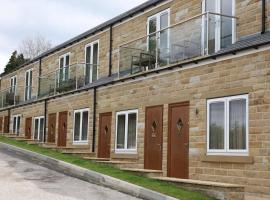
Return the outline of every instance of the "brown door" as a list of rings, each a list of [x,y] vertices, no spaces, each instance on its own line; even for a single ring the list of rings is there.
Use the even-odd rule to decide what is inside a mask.
[[[4,133],[9,133],[9,116],[5,116],[4,119]]]
[[[68,112],[66,111],[62,112],[59,113],[58,126],[58,138],[57,145],[63,147],[67,146],[66,145],[67,131],[67,120]]]
[[[99,134],[98,151],[98,157],[101,158],[110,158],[110,152],[111,134],[111,127],[112,113],[104,113],[99,115]]]
[[[3,131],[3,117],[0,117],[0,133],[4,132]]]
[[[188,158],[189,152],[189,102],[174,104],[169,105],[168,130],[168,176],[173,177],[187,179],[189,171],[188,173],[189,162]]]
[[[56,113],[51,113],[50,115],[49,113],[48,126],[48,137],[47,141],[50,143],[55,143],[55,139],[56,125]]]
[[[30,117],[28,118],[26,118],[25,123],[25,138],[27,139],[31,139],[32,127],[32,118]]]
[[[145,148],[144,167],[145,169],[160,170],[162,169],[162,154],[163,132],[163,106],[153,106],[155,107],[150,107],[146,108],[145,131]]]

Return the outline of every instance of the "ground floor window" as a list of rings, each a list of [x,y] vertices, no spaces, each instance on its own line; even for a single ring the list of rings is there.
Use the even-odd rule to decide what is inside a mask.
[[[39,116],[41,117],[35,117],[34,120],[34,140],[37,140],[42,142],[43,141],[44,133],[43,135],[44,131],[44,116]]]
[[[138,110],[128,110],[130,111],[125,111],[117,112],[116,117],[116,152],[136,152],[137,144],[137,120]]]
[[[13,122],[12,133],[15,134],[19,135],[20,131],[21,116],[19,115],[14,115],[13,118]]]
[[[226,97],[222,98],[212,99],[207,101],[207,140],[208,154],[248,154],[248,95],[240,95],[238,96]]]
[[[75,110],[74,112],[74,116],[73,141],[75,143],[87,143],[88,131],[88,123],[89,113],[89,109],[81,109],[79,110]]]

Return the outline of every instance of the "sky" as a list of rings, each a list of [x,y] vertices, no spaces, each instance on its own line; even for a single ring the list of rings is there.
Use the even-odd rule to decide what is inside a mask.
[[[94,27],[105,21],[134,7],[146,1],[147,0],[0,0],[0,73],[2,72],[9,59],[12,52],[19,49],[20,44],[23,39],[40,35],[52,42],[53,46],[57,45]]]

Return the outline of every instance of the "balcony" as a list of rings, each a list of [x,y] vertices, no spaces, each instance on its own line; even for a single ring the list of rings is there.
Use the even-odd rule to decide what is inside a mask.
[[[208,12],[193,17],[187,20],[175,24],[156,32],[154,32],[124,44],[119,47],[119,70],[118,74],[119,78],[124,77],[143,72],[180,63],[188,60],[210,55],[218,51],[231,45],[235,42],[236,34],[236,17]]]
[[[99,65],[93,64],[82,63],[80,64],[76,64],[61,68],[48,74],[39,77],[40,84],[38,98],[52,96],[63,93],[79,89],[84,87],[97,80],[98,78],[98,71]]]
[[[24,87],[18,86],[14,86],[0,91],[0,108],[4,108],[12,106],[21,104],[25,102],[35,100],[36,98],[35,91],[34,93],[34,88],[31,86]]]

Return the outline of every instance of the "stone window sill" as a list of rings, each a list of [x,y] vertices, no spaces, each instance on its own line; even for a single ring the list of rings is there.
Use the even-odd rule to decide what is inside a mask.
[[[138,159],[138,154],[132,154],[118,153],[112,153],[111,156],[111,158],[118,159]]]
[[[254,162],[254,157],[252,156],[218,156],[210,155],[206,155],[202,157],[201,161],[204,162],[222,163],[238,163],[249,164],[253,164]]]

